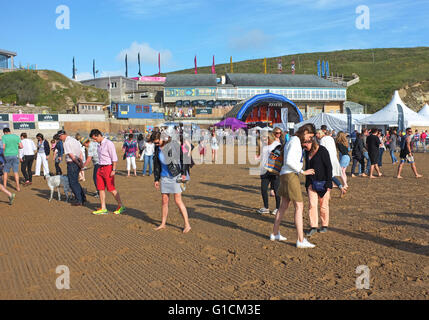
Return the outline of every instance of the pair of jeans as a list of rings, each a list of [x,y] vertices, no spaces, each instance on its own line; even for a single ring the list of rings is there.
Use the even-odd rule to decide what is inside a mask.
[[[100,166],[98,165],[100,164],[94,164],[93,175],[93,180],[96,190],[96,191],[98,195],[97,182],[97,173]]]
[[[362,158],[359,160],[355,158],[353,158],[353,163],[351,173],[353,176],[355,173],[355,169],[357,164],[359,163],[359,175],[363,174],[362,173],[361,168],[365,167],[365,158]]]
[[[380,148],[379,150],[379,154],[378,165],[379,167],[383,167],[382,166],[383,155],[385,150],[384,148]]]
[[[62,175],[62,170],[60,166],[61,161],[57,160],[59,159],[57,158],[56,157],[55,162],[56,175]]]
[[[274,189],[276,201],[276,209],[279,209],[280,207],[281,198],[278,194],[278,189],[280,184],[280,180],[279,176],[267,173],[263,175],[261,175],[261,192],[264,204],[264,208],[269,209],[268,187],[270,184],[273,191]]]
[[[366,161],[367,161],[367,165],[365,170],[365,174],[369,175],[370,172],[371,162],[369,158],[369,156],[368,152],[364,152],[363,154]],[[362,174],[363,173],[363,169],[361,164],[359,162],[359,174]]]
[[[149,156],[150,155],[144,155],[144,160],[143,175],[145,175],[147,170],[147,166],[149,165],[149,175],[152,175],[153,159],[154,156],[153,155]]]
[[[73,162],[68,162],[67,165],[67,175],[71,189],[76,198],[76,201],[81,204],[85,201],[86,201],[86,197],[82,188],[79,182],[79,174],[81,170],[79,166],[75,163]]]
[[[342,189],[343,187],[343,186],[340,181],[337,177],[333,177],[332,179],[333,183],[335,183],[338,187],[338,188]]]
[[[390,150],[390,154],[392,161],[392,163],[394,163],[398,161],[395,155],[395,150],[391,149]]]
[[[28,156],[24,156],[22,160],[24,161],[21,164],[21,171],[24,177],[26,183],[27,181],[32,182],[32,167],[34,160],[34,155],[30,155]]]

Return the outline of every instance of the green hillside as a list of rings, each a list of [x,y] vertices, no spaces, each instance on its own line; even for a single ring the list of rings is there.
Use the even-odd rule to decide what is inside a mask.
[[[399,48],[339,51],[290,55],[282,57],[284,73],[291,73],[290,69],[291,61],[295,60],[297,74],[317,74],[317,63],[318,59],[329,61],[331,73],[347,76],[351,78],[353,73],[359,75],[361,82],[350,87],[348,91],[348,100],[368,106],[368,112],[375,112],[387,104],[390,100],[395,90],[411,86],[429,79],[429,47],[418,47],[416,48]],[[264,73],[263,59],[250,60],[233,63],[234,73]],[[277,73],[277,57],[267,58],[267,73]],[[230,71],[230,63],[216,65],[216,71],[219,76]],[[211,66],[198,68],[198,73],[211,73]],[[419,109],[422,105],[413,103],[417,99],[410,99],[410,108]],[[195,69],[188,69],[171,73],[193,73]]]
[[[53,111],[63,112],[71,108],[78,102],[99,102],[108,103],[108,91],[97,89],[93,87],[84,86],[55,71],[43,70],[36,71],[26,70],[18,71],[0,74],[0,99],[5,103],[16,103],[20,105],[24,105],[28,102],[37,106],[48,106]]]

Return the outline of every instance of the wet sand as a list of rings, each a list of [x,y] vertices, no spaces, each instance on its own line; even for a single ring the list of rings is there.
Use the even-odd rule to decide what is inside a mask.
[[[124,215],[92,216],[91,211],[99,207],[98,200],[93,197],[92,170],[86,171],[86,181],[82,184],[88,191],[89,207],[74,208],[64,202],[48,201],[49,191],[44,179],[35,177],[33,185],[19,193],[13,206],[9,208],[4,194],[0,195],[0,299],[277,299],[429,299],[429,154],[418,154],[416,158],[418,169],[425,177],[418,180],[414,178],[408,165],[404,169],[403,180],[395,180],[396,166],[391,165],[389,155],[385,155],[382,170],[386,177],[374,180],[349,177],[350,191],[344,199],[340,199],[338,189],[332,191],[330,228],[328,234],[317,234],[310,239],[318,247],[308,250],[295,249],[296,234],[293,222],[293,208],[289,209],[282,224],[281,233],[289,239],[283,243],[269,241],[274,219],[271,214],[259,215],[255,211],[262,206],[259,177],[249,175],[249,165],[196,165],[192,171],[192,181],[183,197],[189,213],[192,232],[182,235],[183,220],[172,198],[167,229],[159,232],[153,230],[161,221],[161,197],[153,186],[153,177],[125,177],[125,161],[121,160],[116,185],[128,210]],[[56,285],[56,269],[60,264],[70,268],[70,290],[57,290]],[[370,290],[356,290],[356,267],[366,265],[370,270]],[[116,208],[113,197],[108,195],[108,208],[111,213]],[[304,227],[308,227],[308,206],[306,202],[304,216]],[[271,211],[275,205],[274,198],[270,198]],[[140,171],[143,163],[138,161]]]

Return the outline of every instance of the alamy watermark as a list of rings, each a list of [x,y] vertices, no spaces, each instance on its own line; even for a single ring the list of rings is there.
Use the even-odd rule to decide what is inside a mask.
[[[57,277],[56,282],[56,288],[59,290],[69,290],[70,288],[70,271],[68,267],[64,265],[61,265],[56,268],[56,273],[59,274],[61,274]]]
[[[68,6],[64,5],[59,5],[56,9],[56,14],[60,15],[56,18],[56,28],[59,30],[69,30],[70,28],[70,9]]]
[[[355,24],[357,29],[362,30],[369,30],[370,28],[370,10],[368,6],[364,5],[361,5],[356,8],[356,14],[360,15],[356,18]]]
[[[370,270],[368,266],[364,265],[361,265],[356,268],[356,274],[358,274],[359,275],[356,280],[356,289],[361,290],[366,289],[366,290],[370,289]]]

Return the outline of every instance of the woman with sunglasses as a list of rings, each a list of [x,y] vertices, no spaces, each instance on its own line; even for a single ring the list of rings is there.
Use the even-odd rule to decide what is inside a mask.
[[[275,141],[279,142],[283,147],[286,142],[285,139],[285,137],[283,134],[283,132],[279,127],[275,128],[273,132],[275,140]],[[275,197],[276,196],[275,191],[272,185],[271,186],[270,195],[271,197]],[[272,214],[274,215],[278,212],[274,212]]]
[[[330,193],[333,187],[332,178],[332,166],[328,150],[324,147],[319,145],[315,139],[311,142],[304,142],[306,166],[305,165],[306,170],[313,169],[316,173],[313,175],[307,175],[305,184],[309,199],[309,211],[310,225],[311,229],[306,233],[306,237],[310,237],[316,233],[325,233],[328,231],[329,219],[329,209]],[[318,230],[318,205],[320,208],[320,216],[322,224],[322,228]]]
[[[270,185],[276,199],[276,209],[271,214],[276,215],[280,206],[280,196],[277,194],[280,181],[278,175],[274,173],[267,171],[266,166],[271,153],[276,149],[281,147],[281,143],[275,138],[273,134],[269,134],[268,136],[262,135],[261,138],[263,148],[261,154],[261,160],[260,164],[261,172],[260,179],[261,177],[261,193],[264,205],[265,206],[256,212],[260,214],[265,214],[270,213],[269,207],[268,186]]]
[[[182,200],[182,189],[180,185],[181,181],[185,181],[189,173],[189,165],[185,164],[183,160],[183,152],[180,143],[171,139],[166,133],[154,132],[151,138],[155,145],[154,166],[155,188],[161,191],[162,197],[162,221],[160,226],[154,230],[156,231],[165,229],[167,221],[170,195],[174,194],[175,202],[183,217],[184,221],[184,225],[183,234],[190,232],[191,228],[186,207]]]
[[[315,133],[315,128],[313,124],[306,124],[300,128],[295,135],[284,148],[284,161],[282,169],[280,173],[280,179],[279,194],[281,197],[281,204],[274,223],[273,232],[270,237],[271,241],[286,241],[287,239],[280,234],[279,229],[284,214],[289,207],[292,201],[295,208],[295,224],[298,237],[297,244],[297,248],[312,248],[316,247],[304,238],[303,223],[303,212],[304,206],[299,174],[308,175],[314,175],[314,169],[303,171],[303,145],[307,143],[311,143]]]

